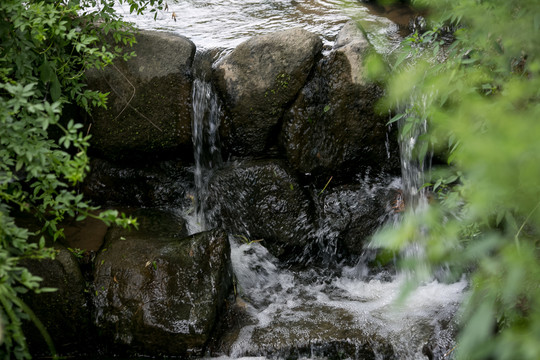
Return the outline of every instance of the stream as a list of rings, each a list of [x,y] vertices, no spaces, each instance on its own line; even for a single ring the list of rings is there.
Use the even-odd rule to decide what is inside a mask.
[[[231,49],[251,37],[296,27],[300,27],[322,36],[324,44],[330,46],[344,23],[353,18],[362,24],[374,46],[381,52],[388,52],[398,44],[400,39],[398,25],[385,17],[377,15],[376,11],[357,1],[329,0],[219,0],[210,2],[205,0],[167,0],[167,10],[158,11],[155,21],[153,14],[137,15],[130,14],[128,4],[118,5],[117,10],[126,21],[135,23],[137,27],[142,29],[168,31],[185,36],[194,42],[198,49]]]

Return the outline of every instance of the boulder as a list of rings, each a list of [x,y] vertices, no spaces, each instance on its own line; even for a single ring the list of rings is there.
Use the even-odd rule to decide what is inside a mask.
[[[262,240],[262,244],[270,250],[276,257],[289,259],[294,255],[300,255],[310,240],[310,230],[313,226],[309,199],[295,177],[287,169],[283,161],[273,160],[253,160],[231,164],[217,171],[211,179],[209,185],[207,204],[212,213],[213,221],[230,233],[247,242],[257,240]]]
[[[314,303],[305,299],[305,305],[300,305],[290,308],[284,305],[281,314],[267,324],[259,324],[247,327],[251,330],[245,331],[231,348],[232,355],[239,357],[259,356],[263,355],[267,358],[287,359],[312,358],[340,359],[344,358],[369,360],[382,359],[397,359],[389,339],[373,334],[359,326],[360,321],[352,314],[346,310]]]
[[[133,230],[116,229],[112,232],[116,231],[129,234],[131,236],[135,235],[139,237],[147,236],[151,238],[159,238],[164,237],[168,238],[183,239],[188,236],[188,232],[185,220],[180,213],[170,209],[166,210],[158,208],[128,208],[123,211],[127,216],[131,216],[137,219],[138,229]],[[106,234],[109,238],[110,233]]]
[[[226,151],[238,155],[259,154],[276,143],[274,135],[279,131],[280,120],[287,106],[294,101],[297,94],[304,84],[322,47],[322,41],[318,36],[302,29],[296,28],[259,36],[256,36],[240,44],[217,64],[214,74],[215,81],[224,101],[226,111],[220,132]]]
[[[27,268],[31,274],[42,278],[41,287],[54,288],[58,291],[35,294],[37,293],[29,292],[23,295],[22,299],[34,313],[44,326],[50,336],[55,347],[59,354],[82,353],[90,350],[95,340],[95,332],[91,320],[91,314],[87,299],[88,290],[86,281],[82,274],[74,254],[58,243],[54,243],[54,248],[57,253],[54,259],[44,259],[40,260],[26,259],[20,264]],[[29,320],[24,322],[24,331],[32,354],[50,356],[48,348],[42,336],[32,322]]]
[[[362,254],[366,249],[365,245],[376,231],[380,227],[395,213],[394,204],[400,193],[397,188],[392,188],[379,184],[370,186],[362,185],[344,185],[329,190],[323,194],[318,211],[322,228],[321,232],[325,242],[342,250],[347,254],[358,255]]]
[[[346,25],[340,33],[336,42],[336,48],[317,64],[314,75],[302,90],[291,108],[284,116],[284,122],[281,137],[281,142],[291,166],[299,172],[326,177],[331,176],[349,176],[357,172],[359,168],[371,167],[395,172],[399,172],[399,161],[398,148],[394,134],[389,134],[390,130],[386,124],[388,120],[386,116],[379,115],[375,110],[375,106],[382,94],[382,90],[378,85],[365,80],[364,59],[371,47],[361,32],[352,25]]]
[[[226,235],[221,231],[209,231],[184,238],[174,237],[175,231],[160,232],[155,223],[151,228],[137,232],[114,228],[108,232],[105,246],[96,257],[94,279],[94,291],[92,299],[95,310],[94,323],[115,350],[156,356],[163,355],[185,356],[202,354],[224,303],[232,287],[232,276],[229,244]]]
[[[190,195],[190,190],[193,186],[193,173],[175,161],[159,161],[143,163],[138,166],[113,162],[97,158],[92,158],[90,164],[90,171],[83,185],[85,197],[100,205],[113,206],[159,207],[167,206],[188,208],[191,204]]]
[[[138,55],[128,61],[118,60],[103,70],[87,70],[87,78],[90,89],[110,93],[106,109],[94,109],[91,115],[89,131],[92,136],[91,143],[94,150],[107,159],[123,159],[157,153],[163,153],[174,149],[184,158],[191,159],[193,154],[191,143],[191,90],[192,86],[191,67],[195,52],[195,44],[181,36],[162,32],[140,31],[136,36],[137,42],[132,49]]]

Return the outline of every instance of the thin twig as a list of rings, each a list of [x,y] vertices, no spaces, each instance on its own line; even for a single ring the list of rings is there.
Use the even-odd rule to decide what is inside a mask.
[[[520,247],[519,240],[519,236],[524,227],[532,215],[540,205],[540,202],[538,202],[534,208],[531,211],[520,227],[514,238],[518,250],[519,252]]]
[[[133,92],[130,98],[126,103],[124,107],[120,112],[113,120],[113,121],[117,119],[126,109],[128,107],[135,111],[138,114],[145,119],[152,125],[157,129],[162,132],[164,131],[152,121],[148,117],[143,114],[137,109],[130,105],[136,93],[136,88],[123,73],[122,73],[114,63],[110,65],[112,65],[121,75],[128,83],[132,88]],[[111,89],[119,98],[123,99],[123,97],[107,80],[103,75],[104,79]]]
[[[134,97],[136,93],[136,89],[135,87],[123,73],[118,68],[114,63],[110,63],[118,72],[128,83],[132,88],[133,92],[130,98],[126,103],[126,105],[120,112],[113,120],[113,121],[117,119],[125,110],[130,104]],[[119,93],[115,91],[113,87],[107,82],[108,84],[119,97],[122,97]]]
[[[318,195],[321,195],[325,190],[329,184],[333,177],[332,175],[324,187],[319,193]]]
[[[457,345],[456,345],[446,353],[443,355],[443,359],[447,358],[456,348]]]

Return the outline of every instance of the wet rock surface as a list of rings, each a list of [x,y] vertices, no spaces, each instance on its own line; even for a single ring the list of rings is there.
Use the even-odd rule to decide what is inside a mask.
[[[181,166],[179,161],[149,161],[136,164],[131,163],[117,163],[97,158],[93,158],[90,164],[90,172],[83,185],[83,190],[86,197],[101,205],[112,206],[135,206],[158,207],[162,206],[173,207],[190,207],[189,191],[193,186],[193,174],[186,168]]]
[[[291,103],[304,84],[322,47],[322,42],[318,35],[297,28],[254,37],[241,44],[217,64],[214,76],[218,89],[223,97],[226,109],[225,116],[220,131],[224,144],[225,150],[237,155],[247,155],[260,154],[276,142],[272,137],[279,130],[280,120],[287,105]]]
[[[183,356],[201,354],[214,328],[215,323],[232,285],[232,277],[228,242],[225,234],[219,230],[202,233],[181,239],[157,233],[153,237],[151,228],[140,233],[114,228],[108,234],[104,249],[97,256],[92,302],[96,310],[94,321],[100,332],[111,344],[112,348],[153,355],[157,354]]]
[[[191,91],[192,85],[191,68],[196,46],[188,39],[178,35],[152,31],[141,31],[136,35],[137,43],[128,51],[135,51],[137,56],[125,62],[120,60],[102,70],[91,70],[86,73],[90,89],[110,93],[106,109],[95,109],[89,120],[89,132],[92,136],[91,142],[93,151],[98,152],[103,157],[114,160],[130,158],[177,149],[184,150],[186,158],[192,158],[191,129]]]
[[[365,251],[370,238],[375,232],[381,226],[395,213],[392,207],[398,194],[396,188],[391,188],[378,184],[371,187],[364,185],[347,185],[334,188],[324,194],[319,211],[326,242],[335,242],[338,247],[343,249],[347,254],[360,255]]]
[[[244,355],[249,356],[264,354],[269,357],[276,358],[322,357],[335,358],[348,358],[368,360],[382,359],[398,359],[394,356],[391,344],[383,338],[371,335],[356,325],[354,316],[344,310],[319,305],[307,308],[303,306],[284,308],[279,317],[263,327],[254,326],[250,335],[249,345],[244,347]]]
[[[349,25],[341,32],[336,43],[336,49],[319,61],[316,67],[314,75],[303,88],[290,110],[285,113],[281,141],[289,162],[293,168],[302,173],[321,174],[327,176],[353,173],[363,166],[386,169],[395,172],[399,171],[397,144],[390,134],[386,123],[389,119],[376,113],[375,106],[382,94],[381,87],[366,80],[363,62],[366,55],[371,49],[363,34],[353,25]]]
[[[88,289],[86,281],[82,274],[77,260],[74,255],[63,246],[57,243],[53,246],[57,253],[55,259],[31,260],[24,260],[21,265],[27,267],[32,275],[42,277],[41,287],[54,288],[58,291],[36,294],[30,291],[21,298],[41,322],[49,334],[57,350],[65,354],[89,351],[96,336],[91,319],[91,310],[87,301]],[[28,340],[31,353],[37,355],[51,356],[49,349],[42,336],[31,320],[27,320],[24,324],[25,334]]]
[[[312,217],[309,200],[296,178],[288,171],[284,162],[277,160],[255,160],[233,163],[216,172],[210,181],[208,199],[209,208],[214,208],[212,216],[216,223],[227,231],[239,237],[246,237],[245,241],[262,240],[264,245],[276,256],[285,258],[301,254],[304,248],[309,242]]]

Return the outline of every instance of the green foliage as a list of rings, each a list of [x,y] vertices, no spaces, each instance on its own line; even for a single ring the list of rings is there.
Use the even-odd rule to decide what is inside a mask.
[[[375,241],[382,246],[398,251],[414,243],[420,243],[425,250],[424,257],[403,262],[417,271],[417,280],[424,279],[440,266],[450,266],[455,277],[465,272],[471,280],[470,290],[460,315],[463,327],[459,339],[456,357],[466,359],[540,359],[540,280],[539,241],[540,219],[540,64],[540,4],[537,0],[506,1],[498,0],[423,0],[414,2],[430,9],[429,30],[422,34],[416,33],[405,40],[403,51],[396,56],[386,78],[380,63],[370,60],[375,66],[373,71],[387,82],[387,105],[402,112],[392,120],[406,120],[402,132],[411,131],[415,124],[428,120],[428,132],[424,138],[439,156],[447,159],[448,166],[434,171],[430,183],[435,199],[426,212],[408,212],[400,228],[382,233]],[[418,157],[423,158],[429,149],[416,149]]]
[[[89,205],[76,190],[76,185],[83,180],[88,169],[87,152],[89,137],[77,119],[64,119],[62,112],[65,104],[76,104],[86,110],[93,106],[105,106],[106,95],[87,89],[84,80],[85,70],[92,68],[102,68],[118,57],[129,58],[133,53],[124,53],[119,45],[131,45],[135,40],[132,27],[121,21],[114,11],[112,1],[72,0],[53,0],[35,1],[3,0],[0,5],[0,252],[0,359],[29,358],[25,337],[21,330],[21,319],[36,318],[17,296],[28,291],[39,291],[40,278],[32,275],[18,263],[24,258],[54,258],[54,250],[45,247],[45,235],[56,239],[64,234],[60,223],[66,218],[83,219],[88,216],[98,217],[108,224],[136,225],[135,221],[115,211],[106,211],[94,216],[96,208]],[[14,217],[23,212],[34,217],[42,228],[34,233],[16,224]],[[124,0],[133,12],[140,13],[150,6],[161,7],[161,0]],[[41,331],[38,319],[34,319]],[[39,240],[30,241],[31,237]]]
[[[239,240],[243,243],[247,245],[251,245],[255,243],[257,243],[263,241],[263,239],[251,240],[246,236],[244,235],[234,235],[235,238]]]

